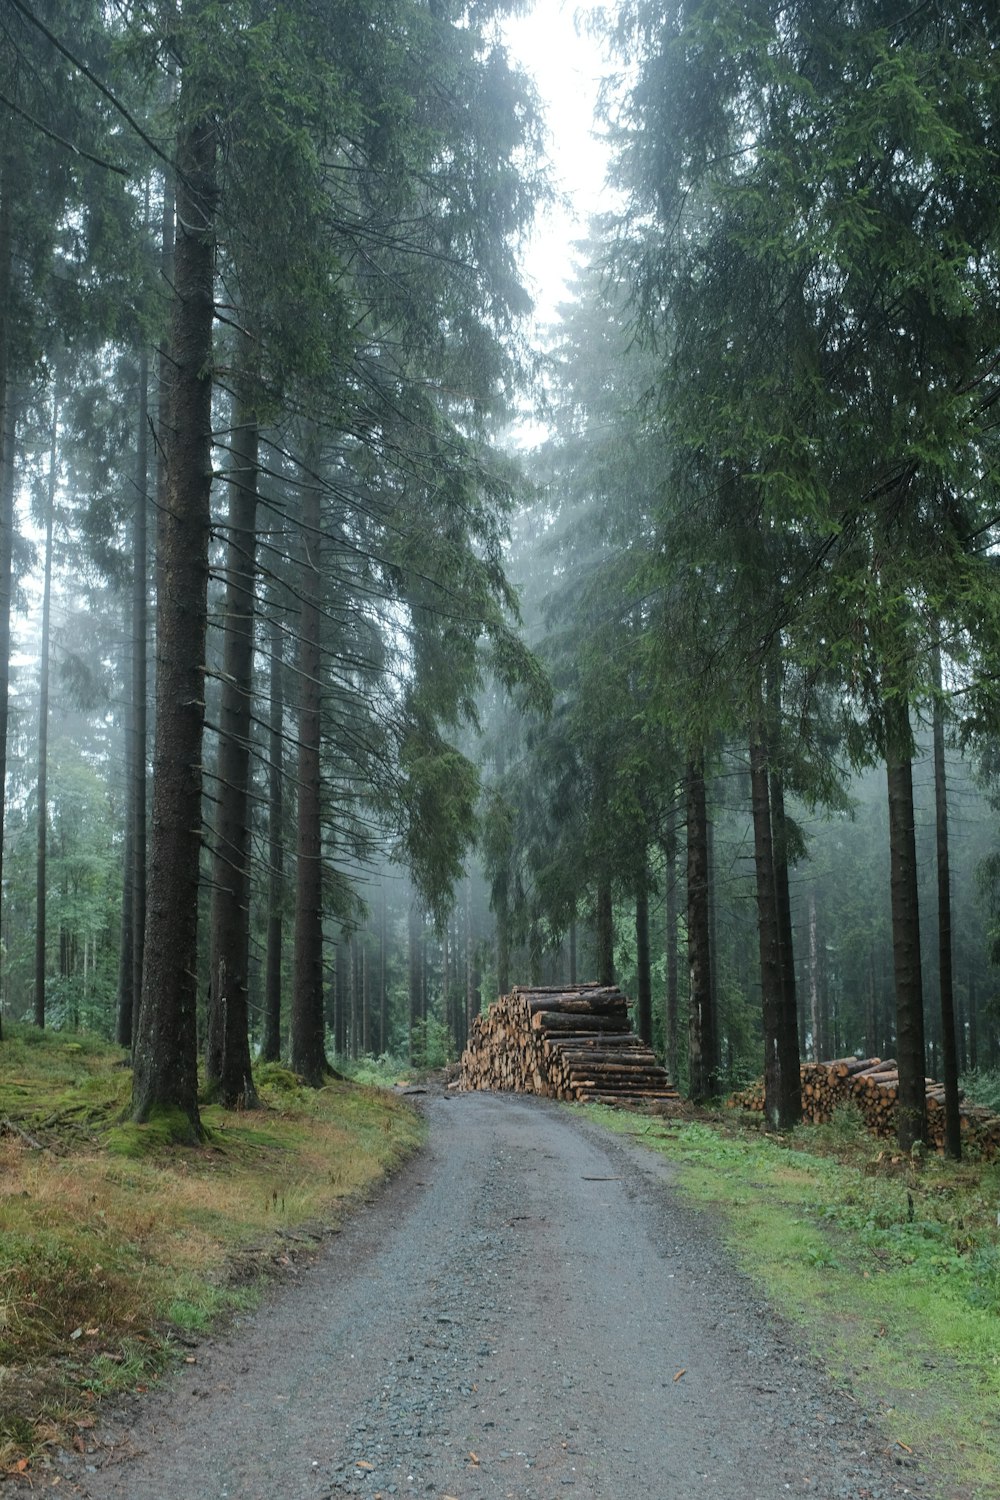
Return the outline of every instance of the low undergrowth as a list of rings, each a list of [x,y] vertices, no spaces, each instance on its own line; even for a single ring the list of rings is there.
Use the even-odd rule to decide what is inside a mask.
[[[336,1082],[319,1091],[304,1088],[281,1067],[262,1067],[256,1079],[266,1108],[240,1114],[204,1107],[208,1141],[200,1148],[165,1147],[159,1127],[121,1123],[131,1083],[118,1051],[91,1038],[70,1038],[25,1027],[5,1031],[0,1060],[0,1473],[22,1470],[43,1455],[46,1445],[92,1426],[96,1399],[115,1391],[140,1389],[215,1319],[251,1302],[264,1277],[292,1264],[335,1228],[347,1202],[366,1191],[414,1148],[422,1135],[419,1119],[383,1089]]]
[[[972,1161],[960,1164],[903,1157],[868,1135],[856,1113],[840,1112],[830,1126],[804,1126],[786,1138],[764,1134],[757,1119],[745,1127],[687,1121],[646,1121],[601,1109],[598,1117],[612,1129],[632,1134],[676,1164],[681,1191],[722,1218],[725,1237],[742,1265],[784,1314],[797,1323],[815,1353],[850,1394],[881,1413],[883,1428],[899,1462],[918,1466],[923,1458],[945,1479],[942,1496],[995,1495],[1000,1462],[1000,1166]],[[933,1494],[932,1481],[921,1476],[922,1494]]]

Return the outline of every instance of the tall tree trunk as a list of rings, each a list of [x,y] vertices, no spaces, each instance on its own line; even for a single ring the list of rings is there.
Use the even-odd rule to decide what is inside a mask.
[[[653,1036],[652,1017],[652,999],[649,916],[649,894],[645,863],[636,897],[635,920],[637,964],[637,1018],[639,1034],[648,1045],[652,1045]]]
[[[772,1129],[785,1130],[799,1121],[786,1118],[785,1103],[788,1092],[785,1075],[786,1062],[781,1045],[782,991],[767,759],[763,723],[758,719],[753,728],[749,745],[755,858],[755,865],[764,1050],[765,1114]]]
[[[360,1009],[359,952],[358,933],[352,932],[348,943],[350,983],[349,1000],[348,1055],[355,1060],[358,1055],[358,1041],[360,1030]]]
[[[780,1044],[784,1061],[784,1078],[787,1091],[783,1106],[783,1114],[790,1122],[801,1123],[802,1112],[800,1062],[801,1050],[793,932],[789,883],[788,836],[785,808],[783,773],[772,757],[769,782],[773,844],[779,959],[781,978]]]
[[[958,1161],[961,1156],[961,1126],[959,1104],[959,1083],[954,994],[948,817],[943,713],[941,703],[942,678],[940,648],[935,644],[932,664],[937,692],[933,709],[933,751],[936,821],[936,846],[938,913],[938,944],[942,1054],[945,1091],[945,1153]]]
[[[46,1016],[46,924],[48,815],[47,810],[47,756],[49,709],[51,586],[56,482],[59,403],[57,395],[53,397],[53,405],[46,516],[45,551],[39,679],[39,721],[37,745],[37,814],[34,1021],[39,1028],[44,1027]]]
[[[364,1057],[371,1054],[371,1013],[369,936],[367,928],[362,935],[361,952],[362,1012],[361,1041],[361,1052]]]
[[[408,915],[408,995],[409,1002],[408,1057],[412,1063],[415,1059],[415,1043],[421,1019],[421,995],[422,967],[420,937],[420,916],[415,895],[411,900]]]
[[[148,451],[136,504],[139,533],[134,535],[134,567],[141,554],[142,575],[133,574],[133,653],[132,688],[133,704],[141,704],[139,716],[133,718],[131,778],[133,803],[130,824],[132,861],[131,865],[132,937],[132,1009],[128,1021],[133,1049],[138,1027],[138,1009],[142,1000],[148,883],[147,784],[149,665],[149,602],[147,580],[149,545],[149,506],[147,493]],[[158,515],[167,505],[168,470],[166,457],[169,441],[172,377],[171,352],[165,340],[158,349],[157,366],[158,376],[155,496]],[[176,227],[173,175],[168,169],[163,173],[160,243],[160,274],[164,286],[173,289]],[[175,62],[169,58],[165,104],[171,106],[176,89]],[[159,571],[161,559],[157,545],[155,563],[157,600],[160,589]],[[146,389],[146,422],[148,426],[148,367],[144,382]]]
[[[166,495],[159,511],[157,543],[157,669],[152,831],[141,1003],[133,1053],[133,1115],[141,1123],[158,1114],[173,1116],[176,1134],[198,1140],[203,1135],[197,1099],[197,940],[209,534],[210,529],[212,348],[216,206],[214,122],[196,106],[183,109],[177,151],[178,178],[174,292]],[[190,87],[186,75],[181,91],[183,103]]]
[[[347,1057],[349,1052],[350,959],[350,943],[341,927],[335,946],[333,992],[334,996],[333,1023],[334,1050],[337,1057]]]
[[[13,251],[13,170],[10,150],[0,150],[0,893],[3,889],[2,880],[10,668],[10,619],[12,592],[12,562],[14,519],[14,479],[16,420],[10,354],[10,317]]]
[[[284,706],[283,639],[276,598],[272,593],[269,632],[269,690],[268,843],[269,859],[263,1031],[260,1056],[263,1062],[277,1062],[281,1054],[281,1016],[284,874],[284,751],[283,728]]]
[[[465,937],[465,1033],[467,1041],[471,1031],[473,1022],[478,1006],[474,983],[474,951],[472,913],[472,893],[471,878],[467,873],[465,881],[465,910],[466,914]]]
[[[899,1068],[899,1085],[897,1103],[897,1135],[900,1148],[908,1152],[916,1141],[926,1141],[925,1055],[917,873],[910,736],[906,699],[895,699],[885,705],[887,772],[891,877],[891,901],[896,1013],[896,1052]]]
[[[689,1070],[688,1093],[696,1103],[715,1095],[718,1089],[717,1066],[717,1032],[710,943],[710,883],[706,797],[703,759],[697,756],[688,762],[685,781],[687,813],[687,889],[689,988]]]
[[[225,1108],[251,1108],[260,1105],[253,1080],[249,1038],[250,859],[250,745],[252,726],[258,460],[259,438],[254,404],[252,371],[248,368],[246,351],[240,351],[237,395],[234,399],[223,613],[223,668],[220,701],[217,792],[210,926],[211,1003],[205,1076]]]
[[[13,549],[16,439],[16,402],[11,384],[7,383],[4,390],[0,390],[0,500],[0,894],[4,888],[2,881],[8,722],[9,718],[9,681],[12,584],[12,553]],[[0,236],[0,256],[2,256],[2,236]],[[0,386],[4,382],[0,366]],[[2,1038],[2,1021],[0,1021],[0,1038]],[[0,214],[4,204],[0,198]]]
[[[387,925],[387,901],[384,871],[380,883],[379,967],[379,997],[378,1046],[379,1056],[388,1052],[388,1008],[387,963],[388,934]]]
[[[820,1000],[818,931],[817,918],[816,896],[814,888],[809,895],[809,985],[813,1056],[814,1061],[821,1061],[823,1048],[823,1032]]]
[[[122,867],[122,893],[119,930],[119,958],[117,982],[115,1039],[119,1046],[131,1050],[134,1006],[134,949],[135,945],[133,884],[134,878],[134,821],[132,804],[134,796],[134,716],[130,700],[126,705],[124,719],[124,779],[126,790]]]
[[[497,975],[497,986],[499,995],[504,995],[510,992],[510,919],[507,881],[506,874],[494,887],[493,909],[495,918]]]
[[[665,941],[666,981],[665,1010],[665,1043],[667,1070],[672,1080],[676,1083],[678,1064],[679,1016],[677,851],[676,830],[672,822],[667,831],[664,848],[665,868]]]
[[[602,874],[598,878],[598,883],[596,896],[595,929],[597,972],[598,982],[605,987],[615,985],[613,901],[610,880]]]
[[[578,961],[578,938],[577,923],[575,917],[570,921],[569,934],[569,984],[574,987],[577,983]]]
[[[291,1056],[292,1068],[312,1086],[321,1087],[329,1069],[325,1048],[322,972],[323,930],[321,807],[321,692],[322,648],[321,495],[313,475],[318,465],[314,449],[305,467],[302,484],[300,618],[296,673],[299,691],[297,845]]]
[[[148,490],[149,357],[145,346],[140,352],[138,373],[135,492],[132,533],[131,654],[131,690],[127,718],[126,776],[127,786],[122,909],[122,942],[115,1038],[120,1046],[131,1049],[135,1003],[141,985],[143,932],[145,917],[146,833],[147,660],[148,608]]]

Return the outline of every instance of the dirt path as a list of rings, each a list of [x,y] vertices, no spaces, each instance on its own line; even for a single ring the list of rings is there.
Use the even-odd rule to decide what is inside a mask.
[[[664,1162],[539,1100],[476,1094],[427,1101],[430,1147],[331,1246],[317,1266],[236,1329],[229,1340],[204,1346],[171,1389],[148,1399],[132,1429],[105,1429],[102,1453],[62,1459],[62,1489],[96,1500],[322,1500],[345,1495],[517,1500],[769,1500],[806,1494],[828,1500],[877,1500],[931,1492],[917,1472],[894,1469],[880,1436],[854,1404],[834,1394],[731,1265],[699,1219],[676,1203]]]

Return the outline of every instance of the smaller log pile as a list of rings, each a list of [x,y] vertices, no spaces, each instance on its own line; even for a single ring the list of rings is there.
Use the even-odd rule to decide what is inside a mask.
[[[657,1063],[653,1051],[631,1031],[627,999],[618,988],[584,985],[571,987],[516,987],[475,1018],[462,1062],[462,1089],[530,1092],[562,1100],[593,1101],[632,1107],[679,1097],[665,1072]]]
[[[894,1059],[848,1057],[826,1062],[807,1062],[800,1065],[803,1121],[828,1124],[837,1105],[851,1101],[857,1106],[869,1130],[878,1137],[893,1137],[896,1131],[896,1102],[898,1094],[898,1068]],[[985,1154],[993,1156],[1000,1148],[1000,1118],[983,1107],[961,1102],[960,1116],[963,1139],[975,1144]],[[938,1150],[943,1149],[945,1128],[945,1093],[943,1084],[926,1078],[928,1145]],[[764,1086],[762,1080],[750,1088],[733,1095],[729,1102],[731,1106],[762,1112],[764,1108]]]

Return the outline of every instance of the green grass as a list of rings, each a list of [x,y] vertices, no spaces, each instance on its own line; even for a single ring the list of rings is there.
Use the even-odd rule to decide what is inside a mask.
[[[637,1128],[635,1118],[596,1108],[588,1111],[611,1129],[632,1134],[676,1164],[680,1190],[715,1217],[740,1264],[799,1328],[805,1340],[839,1383],[879,1414],[888,1440],[903,1443],[943,1478],[940,1495],[963,1497],[993,1493],[1000,1464],[1000,1171],[993,1163],[949,1164],[935,1158],[916,1164],[873,1141],[846,1116],[825,1127],[804,1127],[787,1139],[715,1124],[650,1122]]]
[[[178,1146],[168,1118],[141,1127],[122,1120],[131,1090],[119,1050],[90,1039],[13,1027],[0,1044],[0,1120],[11,1124],[0,1136],[0,1474],[33,1462],[74,1425],[86,1424],[95,1399],[153,1381],[184,1340],[256,1296],[264,1278],[309,1251],[310,1237],[290,1241],[287,1234],[307,1224],[313,1236],[334,1231],[345,1211],[419,1144],[424,1130],[415,1113],[383,1089],[335,1082],[318,1091],[305,1088],[285,1068],[262,1067],[257,1083],[266,1108],[234,1115],[210,1104],[202,1111],[208,1139],[199,1147]]]

